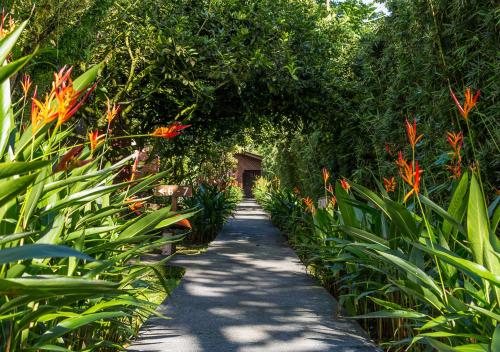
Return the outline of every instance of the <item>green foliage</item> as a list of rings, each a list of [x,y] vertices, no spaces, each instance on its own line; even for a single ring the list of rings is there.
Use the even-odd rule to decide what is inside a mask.
[[[470,185],[466,173],[461,182],[469,189],[464,197],[458,187],[454,195],[460,197],[460,204],[455,203],[445,210],[426,198],[421,215],[398,204],[385,193],[375,193],[359,185],[351,185],[354,192],[347,197],[340,197],[337,190],[338,210],[332,207],[305,212],[298,197],[273,187],[270,182],[260,181],[256,190],[260,200],[276,222],[283,227],[313,273],[330,287],[353,318],[364,320],[373,337],[397,346],[427,345],[441,351],[474,348],[478,350],[493,351],[493,339],[500,316],[498,290],[500,286],[498,251],[492,248],[495,244],[489,234],[495,230],[488,225],[490,220],[485,211],[478,216],[477,209],[481,209],[484,198],[478,186],[476,176],[472,175]],[[466,206],[468,216],[485,225],[466,228],[466,221],[453,215],[456,207]],[[444,238],[445,222],[451,223],[456,231]],[[347,214],[354,215],[355,221],[348,220]],[[476,197],[481,204],[475,204]],[[479,258],[475,252],[482,252]],[[467,241],[468,236],[475,241]]]
[[[178,217],[168,208],[152,211],[145,209],[140,214],[135,206],[141,202],[137,197],[156,185],[157,176],[125,182],[119,175],[129,164],[133,157],[126,157],[112,163],[106,159],[110,136],[106,135],[97,146],[91,145],[77,133],[69,120],[92,91],[92,84],[97,78],[102,65],[96,65],[71,82],[68,70],[59,71],[46,100],[40,91],[29,118],[24,111],[29,99],[25,96],[15,102],[11,101],[10,77],[17,70],[10,70],[1,83],[0,106],[1,135],[0,155],[0,350],[9,352],[35,350],[117,350],[137,332],[138,326],[148,315],[155,314],[156,303],[150,300],[152,295],[169,290],[172,285],[163,266],[167,258],[155,264],[141,262],[141,257],[168,242],[182,240],[182,235],[169,239],[157,236],[162,229],[177,221]],[[24,23],[0,41],[0,59],[5,60],[23,29]],[[153,275],[161,287],[150,281]]]
[[[214,240],[235,209],[237,204],[242,199],[243,195],[242,191],[239,187],[231,186],[222,189],[217,185],[202,184],[193,191],[193,197],[183,199],[183,205],[188,208],[194,208],[199,210],[190,220],[192,227],[192,232],[186,237],[186,241],[193,243],[207,243]]]
[[[422,142],[417,147],[421,161],[432,169],[433,177],[444,182],[449,176],[445,166],[450,157],[443,151],[446,143],[446,131],[466,131],[466,124],[451,104],[450,87],[462,99],[465,86],[481,91],[479,107],[473,111],[469,119],[477,145],[477,152],[486,188],[493,191],[498,183],[499,126],[496,117],[500,113],[498,100],[499,82],[497,56],[499,39],[498,32],[498,6],[492,1],[391,0],[386,2],[389,13],[360,30],[361,40],[349,42],[341,64],[349,75],[339,77],[332,82],[332,94],[324,98],[324,110],[312,122],[305,124],[295,133],[284,134],[278,127],[266,142],[275,146],[278,153],[267,160],[271,171],[288,187],[298,186],[314,195],[320,195],[321,178],[307,176],[312,172],[318,176],[322,167],[327,167],[339,176],[350,176],[358,181],[370,182],[374,173],[379,179],[394,175],[392,162],[404,143],[405,137],[400,127],[406,117],[417,119],[421,131],[433,144]],[[475,159],[471,148],[466,147],[464,156],[468,163]],[[391,150],[392,156],[384,150],[387,142]]]

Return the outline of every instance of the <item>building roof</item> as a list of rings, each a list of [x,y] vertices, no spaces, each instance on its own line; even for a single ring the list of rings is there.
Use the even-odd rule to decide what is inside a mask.
[[[243,152],[241,153],[237,153],[236,152],[235,157],[242,156],[248,157],[262,161],[261,160],[264,158],[261,156],[253,153],[247,152]]]

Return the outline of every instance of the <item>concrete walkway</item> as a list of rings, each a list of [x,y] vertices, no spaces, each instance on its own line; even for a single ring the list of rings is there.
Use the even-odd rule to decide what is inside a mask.
[[[337,303],[326,290],[316,284],[305,272],[305,268],[258,205],[253,200],[245,200],[239,206],[234,219],[230,220],[222,232],[204,254],[196,256],[178,256],[172,261],[173,265],[183,266],[187,269],[180,286],[175,289],[173,295],[158,309],[172,320],[153,318],[146,323],[137,341],[130,347],[128,351],[197,352],[311,352],[317,351],[360,352],[378,351],[370,343],[362,330],[355,322],[335,317],[338,310]]]

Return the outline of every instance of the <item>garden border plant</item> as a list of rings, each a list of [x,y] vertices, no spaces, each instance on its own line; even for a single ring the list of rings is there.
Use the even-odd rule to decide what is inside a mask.
[[[144,279],[154,276],[167,293],[171,285],[164,265],[169,257],[153,264],[140,261],[143,255],[170,242],[182,240],[183,234],[171,239],[160,236],[162,229],[190,217],[190,212],[174,213],[167,207],[154,211],[147,210],[145,194],[168,174],[163,172],[143,178],[136,177],[138,159],[131,155],[111,164],[106,158],[112,136],[110,127],[119,110],[109,103],[106,115],[109,129],[102,135],[97,131],[89,131],[87,141],[75,133],[75,125],[72,120],[94,89],[102,64],[95,65],[73,81],[71,67],[64,67],[56,73],[50,91],[41,99],[36,86],[31,101],[31,114],[26,113],[32,83],[27,75],[22,82],[23,96],[17,101],[11,101],[10,78],[26,65],[34,55],[29,55],[11,62],[7,59],[28,21],[16,25],[11,21],[9,27],[2,27],[0,45],[0,95],[0,349],[7,352],[38,350],[81,351],[121,350],[124,343],[137,332],[137,324],[150,314],[162,315],[154,310],[156,305],[147,299],[158,288]],[[175,121],[171,125],[155,130],[149,137],[171,139],[187,126]],[[131,178],[119,180],[120,171],[129,167],[132,161]]]
[[[452,194],[446,208],[431,201],[433,187],[426,188],[423,182],[425,174],[418,160],[418,143],[424,137],[417,134],[417,123],[406,120],[405,125],[411,159],[406,160],[407,149],[400,150],[396,161],[400,182],[393,176],[384,178],[383,183],[376,181],[378,192],[372,191],[361,185],[341,179],[332,186],[329,181],[330,171],[323,169],[325,195],[330,200],[326,208],[317,208],[311,198],[301,195],[298,189],[293,191],[280,188],[279,182],[259,181],[255,189],[256,197],[271,214],[273,220],[290,235],[291,241],[312,270],[337,296],[349,315],[356,319],[360,319],[371,335],[389,349],[403,350],[476,351],[496,351],[500,349],[500,267],[499,242],[496,234],[500,217],[499,196],[488,206],[473,145],[469,145],[471,158],[468,164],[471,170],[462,170],[467,161],[464,157],[463,132],[449,132],[446,138],[452,149],[450,163],[447,167],[451,174]],[[467,88],[464,105],[460,104],[454,93],[450,94],[466,124],[470,143],[473,143],[469,115],[476,103],[479,93],[474,94]]]

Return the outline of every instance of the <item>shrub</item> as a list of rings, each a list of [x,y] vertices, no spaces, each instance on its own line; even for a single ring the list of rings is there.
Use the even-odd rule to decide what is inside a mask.
[[[221,190],[218,185],[212,185],[202,184],[193,191],[193,197],[184,199],[183,204],[184,207],[198,209],[198,212],[190,219],[192,226],[192,232],[187,236],[186,241],[193,243],[207,243],[214,240],[236,207],[237,203],[242,200],[242,190],[238,187],[230,186]]]

